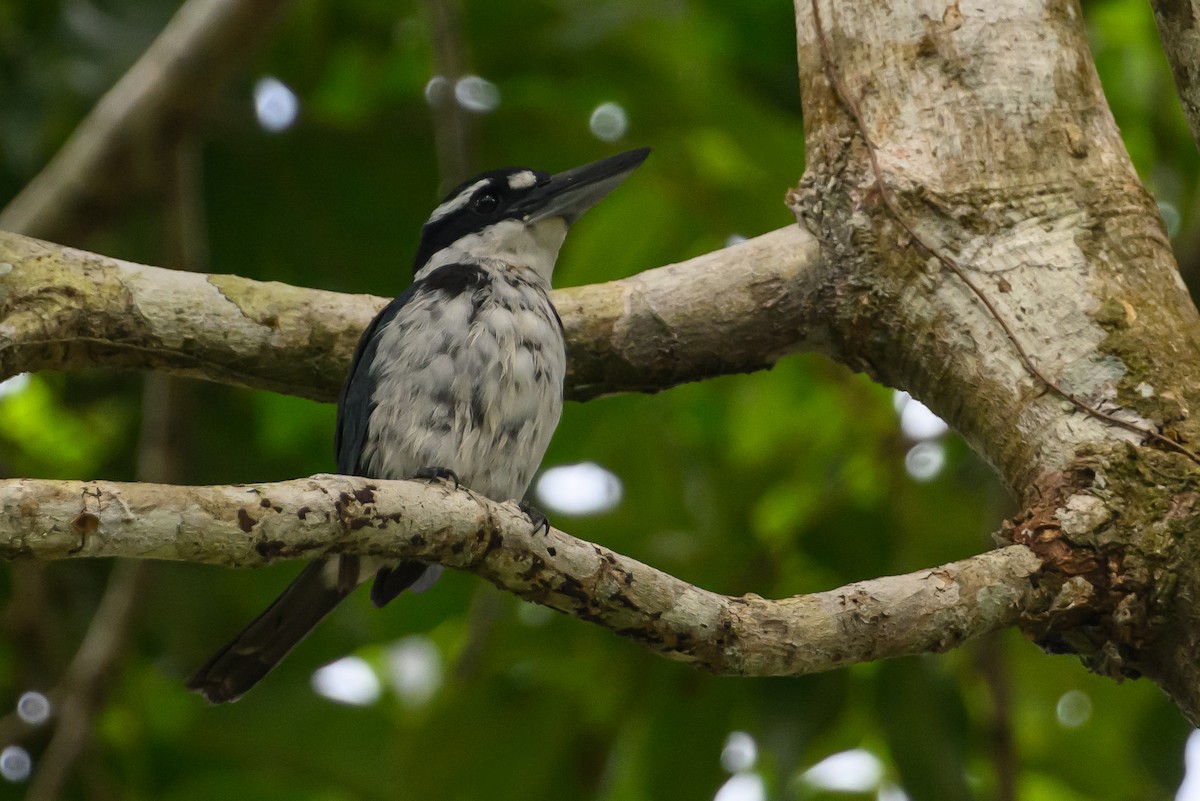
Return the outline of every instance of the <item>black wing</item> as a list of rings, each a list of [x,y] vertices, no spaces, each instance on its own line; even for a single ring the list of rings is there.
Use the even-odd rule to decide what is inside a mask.
[[[378,345],[378,333],[382,326],[394,318],[400,310],[414,295],[414,284],[380,311],[365,330],[355,350],[350,369],[339,396],[335,440],[335,450],[338,474],[347,475],[362,475],[359,461],[366,436],[368,419],[374,408],[372,398],[375,388],[375,380],[370,374],[370,368],[374,361]]]

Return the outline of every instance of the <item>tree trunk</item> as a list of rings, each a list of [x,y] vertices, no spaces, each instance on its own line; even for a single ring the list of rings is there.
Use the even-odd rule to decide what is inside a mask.
[[[1092,669],[1115,677],[1149,675],[1168,691],[1195,722],[1200,721],[1200,676],[1195,659],[1200,622],[1193,600],[1200,592],[1196,537],[1197,463],[1185,448],[1196,441],[1197,423],[1188,416],[1200,390],[1200,320],[1181,280],[1154,201],[1137,179],[1101,90],[1077,3],[994,2],[823,5],[815,14],[812,0],[797,0],[798,44],[808,159],[807,173],[790,201],[799,219],[821,242],[832,317],[831,332],[839,358],[885,383],[907,389],[947,420],[996,470],[1028,511],[1005,529],[1005,537],[1032,547],[1046,563],[1046,578],[1062,586],[1053,614],[1027,618],[1024,625],[1047,649],[1077,651]]]

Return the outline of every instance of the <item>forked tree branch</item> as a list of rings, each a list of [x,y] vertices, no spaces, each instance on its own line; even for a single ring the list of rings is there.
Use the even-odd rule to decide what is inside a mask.
[[[10,558],[126,557],[181,560],[229,566],[258,567],[278,558],[312,558],[335,551],[435,561],[477,575],[518,596],[597,624],[665,656],[720,674],[751,676],[801,675],[864,661],[951,648],[964,641],[1046,611],[1052,599],[1037,580],[1043,561],[1019,544],[929,570],[853,583],[835,590],[773,601],[753,595],[731,597],[709,592],[639,562],[556,530],[539,534],[513,503],[499,504],[467,491],[416,481],[387,481],[328,475],[267,484],[200,487],[22,479],[0,482],[0,554]]]
[[[359,335],[385,299],[302,288],[232,276],[177,272],[130,263],[0,231],[0,378],[26,371],[111,367],[153,370],[323,400],[335,399]],[[554,300],[566,327],[570,357],[567,396],[579,400],[619,391],[653,391],[723,373],[747,372],[771,366],[781,356],[820,342],[817,304],[824,284],[813,269],[820,259],[813,237],[795,225],[679,264],[658,268],[618,281],[555,291]]]

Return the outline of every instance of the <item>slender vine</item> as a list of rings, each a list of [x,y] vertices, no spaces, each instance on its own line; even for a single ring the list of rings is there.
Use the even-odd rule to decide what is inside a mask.
[[[1034,362],[1008,323],[991,300],[952,257],[939,250],[917,232],[898,207],[885,180],[877,156],[877,149],[870,136],[862,114],[856,102],[850,95],[835,68],[830,47],[824,31],[818,0],[811,0],[816,38],[821,55],[825,75],[836,95],[851,117],[865,145],[874,178],[874,185],[886,209],[919,248],[934,258],[961,281],[981,303],[1009,340],[1026,370],[1050,391],[1065,400],[1090,417],[1148,438],[1154,442],[1183,455],[1200,466],[1200,456],[1181,444],[1155,431],[1121,419],[1096,408],[1066,390],[1042,371]]]

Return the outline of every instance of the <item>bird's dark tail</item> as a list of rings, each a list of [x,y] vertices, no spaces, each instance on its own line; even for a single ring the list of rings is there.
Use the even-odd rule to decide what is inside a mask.
[[[186,683],[187,689],[198,692],[213,704],[235,701],[265,676],[308,632],[358,585],[357,557],[340,556],[330,560],[319,560],[309,564],[269,607],[191,676]]]

